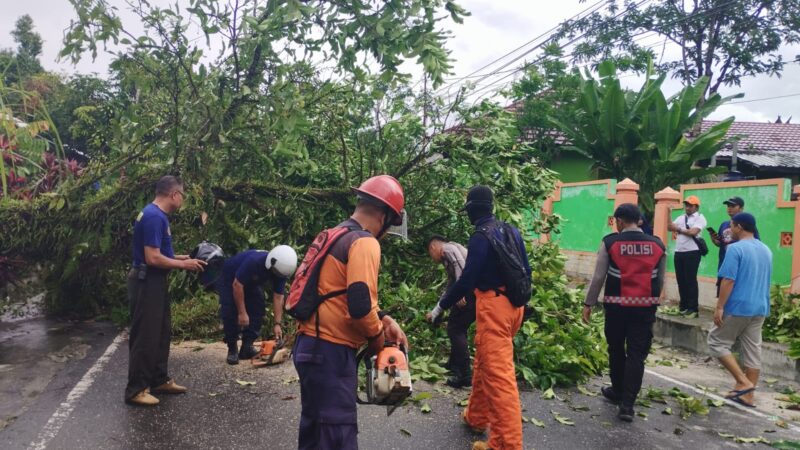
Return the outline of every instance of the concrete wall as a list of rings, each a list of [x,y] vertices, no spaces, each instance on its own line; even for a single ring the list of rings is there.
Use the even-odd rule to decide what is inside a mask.
[[[787,285],[791,283],[793,251],[792,246],[782,242],[782,236],[794,232],[795,208],[794,202],[789,202],[791,187],[789,180],[758,180],[754,181],[684,185],[681,189],[682,199],[692,195],[697,196],[701,203],[700,211],[706,219],[709,226],[718,229],[721,223],[729,219],[723,201],[735,195],[745,200],[745,210],[756,216],[761,241],[769,247],[773,254],[773,284]],[[712,245],[708,232],[704,230],[702,234],[710,248],[709,254],[702,259],[698,275],[715,279],[718,266],[718,249]],[[670,256],[668,270],[673,271],[672,257],[674,253],[675,239],[672,235],[667,243]],[[675,219],[684,213],[681,204],[678,209],[671,210],[671,219]]]
[[[565,271],[568,277],[574,280],[578,280],[586,283],[590,282],[593,275],[596,262],[596,253],[566,250],[561,251],[567,258],[565,265]],[[713,309],[716,303],[716,279],[705,278],[701,277],[699,280],[700,298],[700,306],[709,309]],[[677,304],[679,300],[679,296],[676,279],[674,273],[667,273],[665,281],[665,294],[666,304]]]
[[[615,201],[615,193],[617,182],[613,180],[601,180],[592,182],[563,184],[560,188],[558,199],[552,202],[552,213],[557,214],[562,218],[558,228],[559,232],[551,235],[552,240],[558,242],[561,248],[576,251],[596,251],[601,239],[614,230],[609,223],[609,217],[613,216]]]
[[[800,201],[790,201],[791,181],[782,179],[684,185],[679,193],[667,187],[656,195],[656,216],[653,222],[655,235],[665,241],[668,251],[668,272],[665,287],[667,301],[677,301],[679,297],[673,267],[675,236],[666,230],[666,223],[682,214],[682,199],[690,195],[697,195],[702,202],[701,210],[711,227],[717,228],[722,221],[727,219],[726,209],[722,202],[733,195],[745,198],[746,210],[756,215],[762,240],[772,250],[774,258],[772,283],[784,285],[791,284],[793,291],[800,292]],[[557,234],[537,236],[540,242],[557,241],[567,258],[566,273],[573,278],[589,280],[594,272],[595,254],[604,235],[615,231],[610,219],[616,206],[622,203],[638,203],[638,185],[627,179],[618,183],[614,180],[559,184],[555,192],[545,204],[542,213],[561,215],[562,223]],[[700,305],[705,308],[713,308],[716,301],[716,274],[718,258],[716,247],[710,244],[710,253],[702,261],[699,273]],[[710,242],[709,234],[704,230],[704,237]],[[794,191],[800,191],[799,185]]]

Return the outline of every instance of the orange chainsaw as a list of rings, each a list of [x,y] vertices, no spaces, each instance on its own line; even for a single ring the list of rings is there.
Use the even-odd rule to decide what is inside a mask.
[[[358,363],[363,359],[366,369],[366,388],[367,400],[358,399],[358,403],[365,404],[383,405],[387,406],[387,416],[391,415],[397,407],[401,405],[412,392],[412,383],[409,368],[407,353],[403,347],[391,342],[386,342],[383,349],[376,355],[368,355],[368,348],[361,351],[357,357]]]
[[[252,366],[257,367],[266,367],[264,366],[279,364],[289,359],[290,354],[290,350],[284,347],[284,342],[281,340],[263,340],[259,353],[251,359]]]

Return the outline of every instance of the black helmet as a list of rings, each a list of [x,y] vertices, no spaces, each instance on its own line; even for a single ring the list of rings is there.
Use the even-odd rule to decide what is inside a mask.
[[[191,258],[204,261],[208,264],[203,271],[199,273],[199,280],[205,289],[210,290],[214,289],[216,281],[221,275],[222,269],[225,259],[225,255],[221,247],[213,243],[204,241],[194,248],[190,254]]]

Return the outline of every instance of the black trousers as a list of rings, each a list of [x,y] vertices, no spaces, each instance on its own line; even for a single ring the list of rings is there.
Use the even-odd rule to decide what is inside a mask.
[[[170,347],[171,325],[171,316],[167,285],[167,271],[150,269],[145,280],[138,280],[135,269],[130,271],[127,282],[131,322],[129,337],[129,366],[128,381],[124,399],[129,400],[144,389],[156,387],[168,381],[168,360]]]
[[[679,290],[680,302],[680,309],[698,312],[698,301],[699,291],[697,277],[701,256],[699,251],[690,251],[688,252],[675,252],[674,261],[676,278]]]
[[[468,303],[463,307],[459,307],[455,305],[450,308],[450,313],[447,326],[447,332],[451,346],[448,362],[451,371],[456,375],[467,375],[470,371],[471,366],[470,359],[470,353],[468,345],[468,330],[471,325],[476,319],[476,300],[474,294],[471,294],[466,297]]]
[[[610,376],[614,392],[621,396],[622,404],[632,407],[641,388],[645,361],[650,351],[653,335],[652,329],[655,318],[656,307],[624,307],[617,304],[604,305],[605,313],[605,326],[604,330],[608,345]]]

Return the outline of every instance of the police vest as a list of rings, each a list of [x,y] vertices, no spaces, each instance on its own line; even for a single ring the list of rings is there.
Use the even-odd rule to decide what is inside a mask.
[[[645,234],[641,232],[623,232],[609,235],[602,239],[609,257],[609,265],[606,280],[603,302],[629,307],[647,307],[659,304],[660,286],[657,282],[659,264],[665,253],[665,248],[660,239]]]

